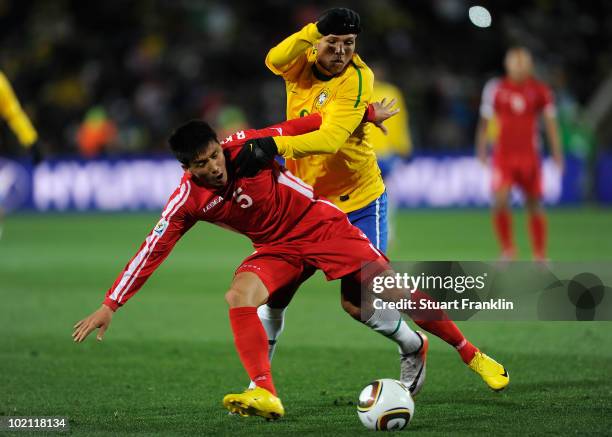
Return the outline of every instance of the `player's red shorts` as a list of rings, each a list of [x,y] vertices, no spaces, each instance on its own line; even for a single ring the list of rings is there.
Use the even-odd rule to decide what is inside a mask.
[[[542,194],[541,165],[539,157],[532,157],[524,159],[515,159],[511,160],[498,157],[494,157],[493,161],[492,176],[492,189],[494,193],[505,188],[510,188],[515,185],[519,187],[526,196],[540,198]]]
[[[349,223],[347,216],[326,200],[317,200],[315,205],[302,219],[297,227],[285,238],[277,243],[261,246],[236,269],[236,273],[251,272],[257,274],[267,288],[270,295],[282,290],[293,291],[318,269],[322,270],[328,280],[335,280],[359,271],[364,264],[374,262],[380,264],[382,271],[387,265],[387,258],[375,248],[366,236],[356,227]]]

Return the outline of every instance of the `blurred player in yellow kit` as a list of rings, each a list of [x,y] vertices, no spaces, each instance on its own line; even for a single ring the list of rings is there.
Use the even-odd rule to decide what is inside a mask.
[[[386,81],[387,73],[385,66],[377,63],[373,68],[375,75],[373,94],[373,101],[382,101],[383,106],[389,99],[402,109],[399,113],[386,121],[382,129],[373,129],[369,138],[376,154],[382,177],[385,182],[396,164],[403,158],[408,156],[412,149],[412,144],[409,127],[408,111],[403,94],[399,87]],[[389,192],[387,202],[388,242],[392,244],[394,237],[394,213],[396,209],[396,202],[391,191]]]
[[[363,232],[378,249],[385,251],[387,239],[386,211],[387,205],[385,188],[371,142],[372,127],[362,123],[363,115],[373,98],[374,73],[355,52],[356,40],[361,29],[360,16],[350,9],[337,8],[326,11],[316,23],[310,23],[269,50],[265,63],[271,71],[285,80],[287,99],[287,120],[318,112],[322,117],[322,123],[318,131],[292,137],[279,136],[254,139],[245,144],[239,158],[246,173],[254,174],[278,154],[285,158],[288,169],[306,183],[312,185],[316,194],[325,197],[348,215],[349,220]],[[364,324],[396,342],[400,353],[400,380],[416,395],[424,383],[427,340],[425,336],[410,329],[397,310],[377,310]],[[498,377],[503,367],[480,352],[466,339],[451,320],[417,323],[426,330],[435,334],[457,349],[463,361],[478,373],[488,372]],[[270,360],[273,355],[277,339],[283,329],[285,309],[298,286],[282,294],[282,298],[273,297],[258,309],[258,314],[268,336]],[[342,307],[354,318],[361,321],[361,291],[342,287]],[[305,269],[300,282],[314,273],[314,269]],[[507,384],[506,376],[502,376],[503,381],[495,384],[496,389]]]
[[[30,149],[35,161],[38,161],[40,155],[36,143],[38,135],[27,116],[23,110],[6,76],[0,70],[0,116],[4,119],[16,136],[20,144],[24,147]],[[3,200],[3,190],[0,185],[0,237],[2,233],[2,226],[4,214]]]

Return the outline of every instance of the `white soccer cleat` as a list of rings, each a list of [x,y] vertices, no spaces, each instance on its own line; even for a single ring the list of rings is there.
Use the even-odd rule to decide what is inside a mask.
[[[416,331],[417,335],[421,338],[422,342],[421,348],[415,352],[410,354],[400,354],[400,381],[409,388],[411,395],[414,396],[420,392],[425,381],[426,373],[426,361],[428,349],[428,339],[421,331]]]

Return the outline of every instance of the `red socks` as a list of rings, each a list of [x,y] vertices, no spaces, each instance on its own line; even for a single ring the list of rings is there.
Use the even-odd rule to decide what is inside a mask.
[[[239,307],[237,308],[230,308],[229,315],[231,326],[233,332],[235,345],[242,363],[250,378],[257,386],[266,389],[276,396],[276,391],[272,380],[270,363],[268,357],[268,340],[267,335],[258,317],[256,307]]]
[[[539,260],[545,259],[546,255],[546,242],[547,226],[546,219],[543,213],[536,213],[529,216],[529,228],[531,239],[534,259]]]
[[[467,364],[471,361],[478,349],[467,340],[453,321],[449,319],[447,314],[443,310],[435,309],[429,309],[425,310],[414,310],[409,313],[415,323],[427,331],[435,335],[457,349],[463,361]],[[412,299],[418,302],[422,300],[435,301],[431,297],[418,290],[412,294]]]
[[[514,251],[514,246],[512,240],[512,219],[510,209],[504,208],[494,212],[493,217],[495,231],[503,253],[506,254],[512,254]]]

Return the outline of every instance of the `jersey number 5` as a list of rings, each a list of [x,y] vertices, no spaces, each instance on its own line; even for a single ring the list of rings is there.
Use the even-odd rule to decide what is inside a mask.
[[[240,207],[244,209],[249,207],[252,206],[253,202],[252,198],[248,195],[246,194],[242,194],[242,188],[238,188],[238,189],[234,191],[233,196],[236,200]]]

